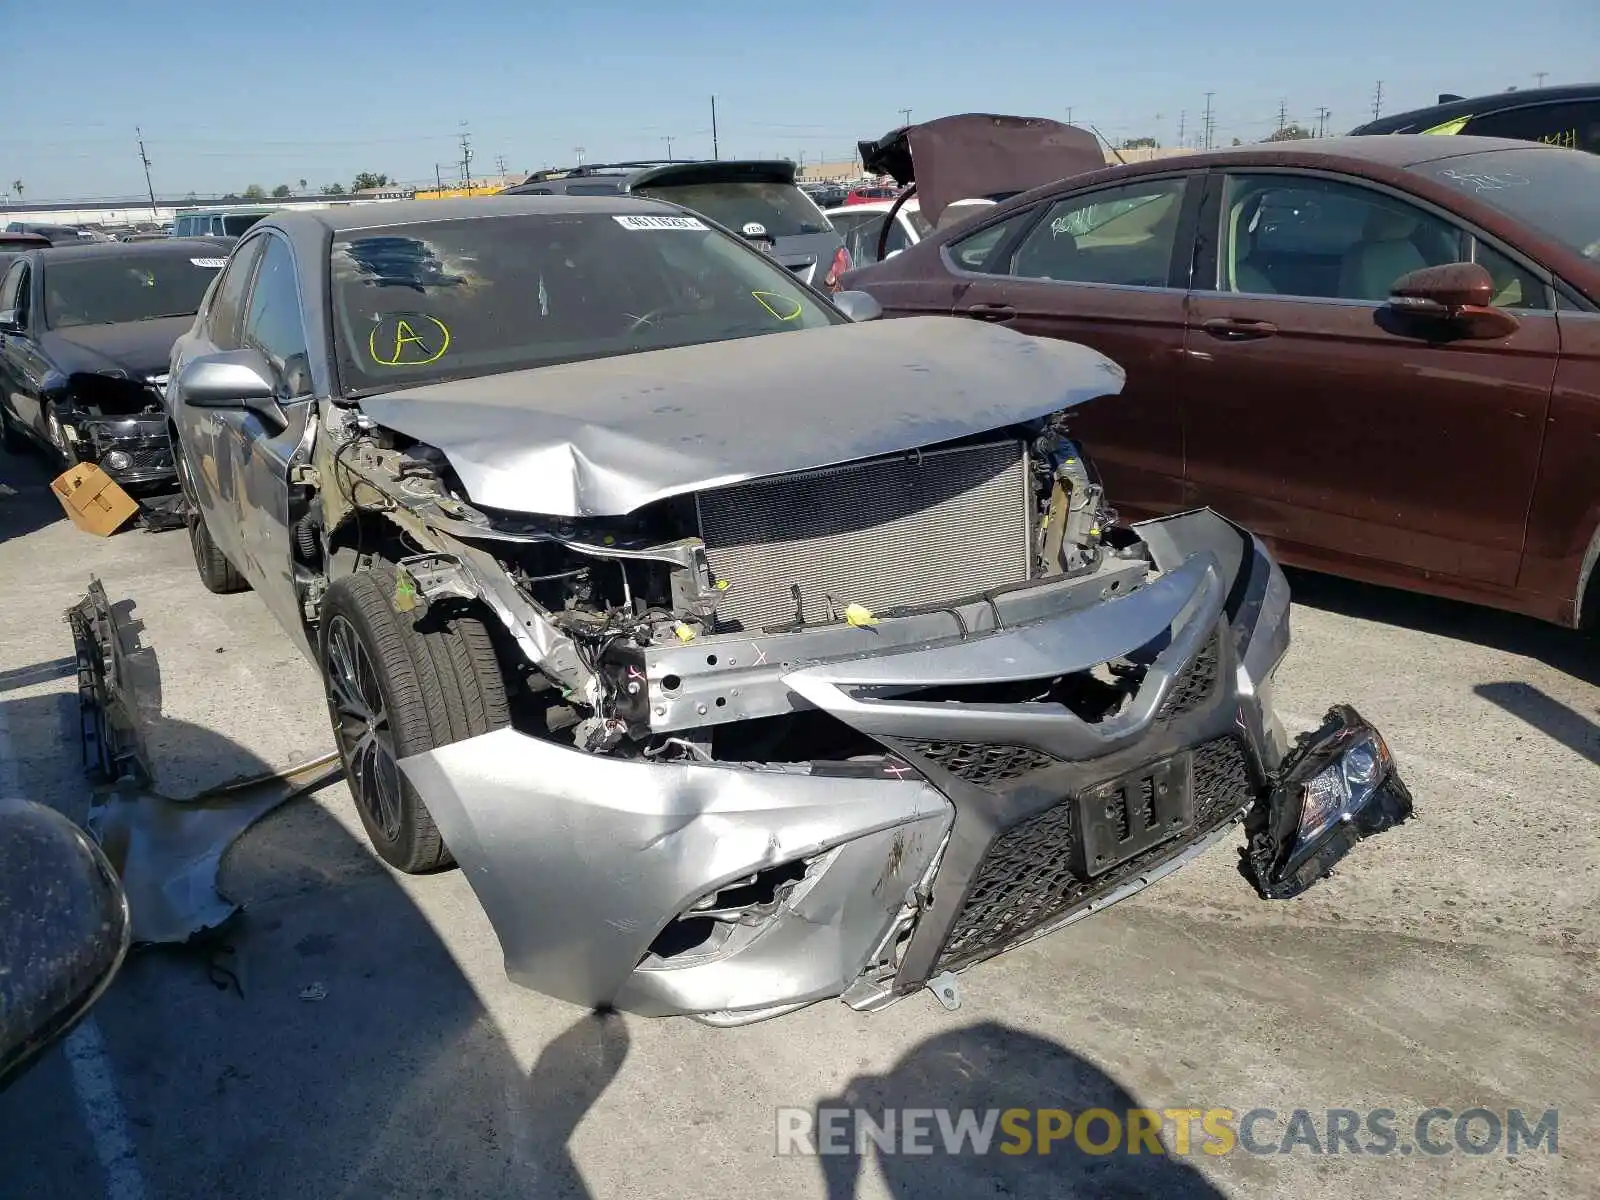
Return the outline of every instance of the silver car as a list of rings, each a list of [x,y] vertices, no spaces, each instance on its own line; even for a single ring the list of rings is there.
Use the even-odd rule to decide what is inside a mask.
[[[1255,538],[1207,510],[1122,528],[1066,429],[1073,406],[1120,390],[1122,370],[1088,348],[942,317],[875,322],[871,299],[849,292],[828,300],[740,239],[668,203],[622,196],[477,198],[274,215],[247,232],[172,361],[169,400],[200,578],[215,592],[253,588],[326,678],[329,712],[359,812],[378,854],[405,872],[462,866],[495,927],[514,980],[574,1002],[737,1025],[833,996],[870,1010],[929,985],[950,1004],[958,971],[1136,892],[1243,825],[1245,874],[1266,898],[1296,895],[1363,837],[1405,819],[1412,805],[1379,733],[1344,705],[1291,748],[1270,707],[1271,679],[1289,643],[1286,581]]]

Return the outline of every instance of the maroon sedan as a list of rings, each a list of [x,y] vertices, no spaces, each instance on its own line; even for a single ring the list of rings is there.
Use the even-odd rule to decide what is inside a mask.
[[[1498,139],[1417,135],[1280,143],[1174,157],[1080,175],[1013,198],[892,258],[846,275],[841,286],[871,292],[888,315],[951,313],[1090,344],[1126,367],[1125,393],[1081,410],[1073,426],[1099,465],[1111,497],[1126,516],[1141,517],[1209,505],[1268,538],[1286,563],[1501,607],[1565,624],[1600,624],[1600,181],[1600,157]]]

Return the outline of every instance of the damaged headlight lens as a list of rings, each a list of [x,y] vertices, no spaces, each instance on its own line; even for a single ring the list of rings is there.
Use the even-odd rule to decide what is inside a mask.
[[[1341,819],[1362,807],[1381,783],[1392,765],[1388,749],[1380,736],[1374,732],[1363,737],[1346,748],[1337,760],[1326,767],[1304,785],[1299,826],[1299,841],[1301,845],[1314,841]]]
[[[108,471],[123,471],[129,469],[132,465],[132,458],[128,453],[118,450],[113,450],[103,454],[99,464]]]

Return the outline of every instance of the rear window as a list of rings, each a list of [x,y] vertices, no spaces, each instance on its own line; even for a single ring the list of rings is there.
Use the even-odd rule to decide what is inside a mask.
[[[657,185],[635,189],[636,194],[650,195],[679,204],[709,217],[735,232],[746,232],[746,225],[761,225],[767,234],[775,237],[832,232],[829,220],[816,205],[797,185],[772,182],[728,182],[699,184]]]
[[[222,220],[223,227],[222,231],[225,236],[240,236],[254,225],[264,219],[265,214],[235,214],[224,216]]]
[[[43,275],[45,324],[49,328],[128,323],[167,317],[192,316],[224,260],[218,257],[141,254],[86,257],[47,263]]]

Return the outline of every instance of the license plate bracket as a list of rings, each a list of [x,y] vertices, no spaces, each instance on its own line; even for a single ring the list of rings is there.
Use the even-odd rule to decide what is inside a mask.
[[[1138,854],[1188,831],[1194,825],[1195,811],[1191,754],[1184,753],[1085,789],[1078,796],[1080,867],[1084,878],[1094,878]]]

